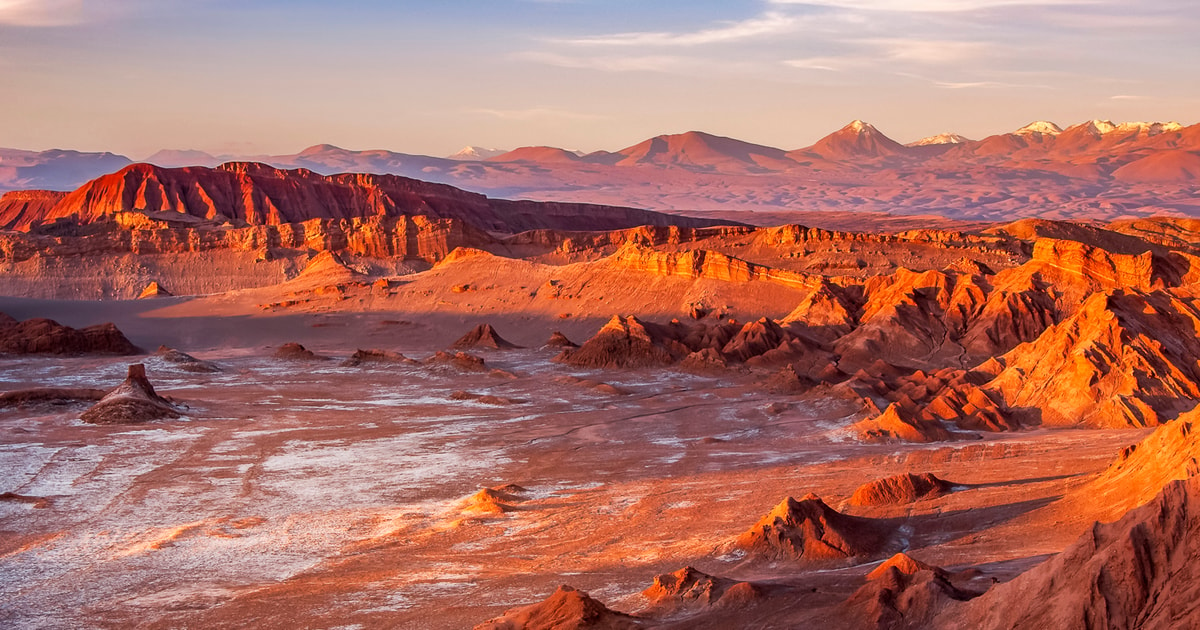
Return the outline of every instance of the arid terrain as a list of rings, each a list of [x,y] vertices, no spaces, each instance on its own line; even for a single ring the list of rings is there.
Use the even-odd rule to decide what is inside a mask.
[[[242,162],[212,168],[129,166],[66,193],[11,193],[0,212],[0,399],[0,626],[24,628],[326,627],[331,628],[1175,628],[1198,624],[1200,493],[1196,405],[1200,403],[1200,220],[1105,210],[1073,222],[1035,218],[998,222],[990,212],[948,214],[930,227],[845,212],[817,222],[859,229],[823,229],[790,223],[758,227],[731,214],[682,216],[616,205],[502,200],[393,175],[321,175]],[[793,161],[845,146],[834,141],[772,159]],[[1194,182],[1177,185],[1180,208],[1194,202]],[[1184,141],[1191,128],[1155,132]],[[867,147],[901,153],[877,137]]]

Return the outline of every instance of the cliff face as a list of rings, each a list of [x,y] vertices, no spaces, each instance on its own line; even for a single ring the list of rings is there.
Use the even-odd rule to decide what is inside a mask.
[[[281,249],[347,252],[366,257],[420,259],[435,263],[457,247],[484,247],[497,241],[480,230],[457,219],[433,219],[422,216],[376,217],[337,220],[313,219],[299,223],[248,226],[239,228],[206,226],[173,227],[138,213],[117,214],[114,228],[76,237],[21,234],[0,234],[0,262],[20,262],[39,255],[60,257],[131,254],[169,254],[194,253],[213,250],[257,251],[269,257],[272,251]]]
[[[420,215],[465,221],[483,230],[512,233],[535,229],[616,230],[640,225],[700,227],[720,223],[627,208],[581,204],[494,200],[449,186],[391,175],[349,174],[322,176],[304,169],[280,170],[262,164],[234,162],[213,169],[198,167],[169,169],[139,163],[93,180],[64,197],[50,207],[46,199],[33,206],[0,206],[0,224],[16,230],[27,230],[38,225],[68,218],[83,224],[98,222],[122,212],[166,212],[236,225],[277,225],[319,219],[341,220]]]

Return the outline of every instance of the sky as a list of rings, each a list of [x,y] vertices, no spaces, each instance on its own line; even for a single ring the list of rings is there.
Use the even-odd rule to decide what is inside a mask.
[[[466,145],[501,148],[543,144],[577,150],[617,150],[658,134],[698,130],[788,149],[804,147],[854,119],[864,119],[901,143],[948,131],[979,138],[1043,119],[1066,125],[1092,119],[1200,122],[1200,3],[1188,0],[430,0],[0,0],[0,147],[40,150],[55,148],[117,152],[138,159],[164,148],[197,149],[224,155],[288,154],[318,143],[444,156]]]

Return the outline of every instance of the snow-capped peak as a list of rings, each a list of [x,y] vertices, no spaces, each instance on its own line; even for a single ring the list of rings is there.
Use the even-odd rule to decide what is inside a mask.
[[[448,158],[458,160],[483,160],[503,154],[507,151],[498,149],[492,149],[468,145]]]
[[[1125,122],[1121,123],[1115,127],[1116,131],[1146,133],[1149,137],[1163,133],[1177,131],[1184,127],[1178,122],[1171,121],[1169,122]]]
[[[850,131],[857,134],[876,132],[877,130],[870,124],[857,118],[844,127],[843,130]]]
[[[1109,133],[1117,129],[1117,125],[1108,120],[1100,120],[1096,119],[1085,123],[1089,131],[1101,135]]]
[[[1052,122],[1046,121],[1036,121],[1021,128],[1014,132],[1017,135],[1041,134],[1050,135],[1057,135],[1063,131],[1059,126]]]
[[[960,144],[970,142],[970,139],[958,134],[952,133],[942,133],[937,135],[928,137],[908,144],[907,146],[913,147],[922,146],[930,146],[952,144]]]

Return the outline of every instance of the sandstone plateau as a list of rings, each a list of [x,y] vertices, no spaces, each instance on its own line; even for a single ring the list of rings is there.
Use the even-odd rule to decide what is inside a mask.
[[[131,165],[65,193],[9,193],[0,213],[0,387],[0,626],[69,627],[653,628],[702,630],[732,628],[1186,627],[1197,619],[1195,510],[1200,392],[1200,222],[1131,208],[1072,222],[1015,212],[999,223],[946,221],[918,228],[899,217],[847,230],[845,216],[761,226],[605,205],[508,201],[399,176],[339,174],[231,162],[215,168]],[[810,147],[790,152],[697,133],[655,138],[620,152],[588,155],[541,149],[453,162],[487,177],[504,167],[513,178],[544,167],[545,183],[565,172],[673,174],[664,191],[710,176],[771,181],[782,172],[884,179],[904,170],[906,186],[932,185],[922,173],[1036,170],[1022,186],[1070,212],[1078,183],[1102,180],[1135,201],[1170,179],[1172,152],[1194,152],[1194,127],[1033,128],[981,141],[900,145],[862,122]],[[962,213],[993,218],[1008,203],[996,197]],[[302,158],[315,163],[337,152],[326,146]]]

